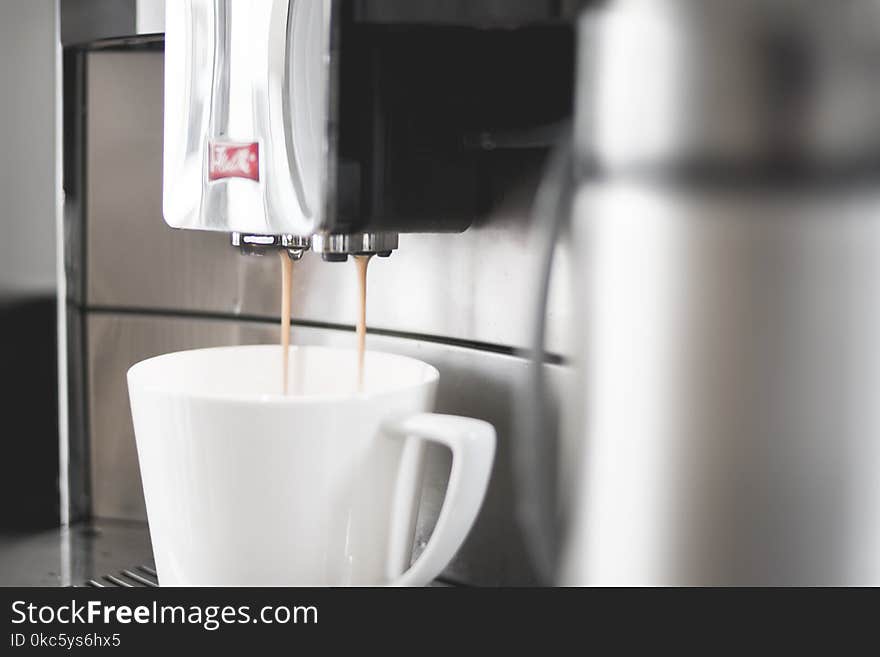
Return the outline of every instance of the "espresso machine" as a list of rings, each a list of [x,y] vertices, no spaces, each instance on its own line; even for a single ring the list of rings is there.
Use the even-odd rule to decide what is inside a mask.
[[[436,366],[442,374],[435,410],[486,419],[499,431],[496,460],[484,506],[465,545],[439,580],[464,585],[525,585],[538,582],[517,517],[511,461],[515,410],[528,373],[533,273],[539,263],[531,207],[549,152],[565,132],[573,111],[576,19],[583,2],[398,2],[393,0],[112,2],[62,2],[65,86],[64,259],[67,333],[64,337],[65,507],[70,528],[85,527],[96,557],[73,568],[69,577],[105,585],[137,584],[126,571],[150,580],[151,553],[125,381],[127,367],[150,356],[188,348],[278,342],[281,284],[277,252],[295,259],[291,343],[353,347],[357,293],[352,254],[376,254],[370,266],[367,348],[413,356]],[[448,451],[429,447],[413,548],[415,559],[430,535],[445,491],[450,461]],[[563,293],[567,259],[556,260],[555,301],[548,324],[549,382],[556,390],[562,386],[570,304]]]
[[[518,22],[517,14],[542,14],[521,3],[498,3],[491,9],[422,10],[385,3],[350,3],[310,0],[291,2],[194,1],[165,4],[164,218],[173,228],[225,232],[244,254],[261,254],[281,247],[297,260],[310,248],[328,262],[346,261],[348,254],[390,255],[398,246],[398,232],[461,232],[489,208],[485,176],[494,169],[477,156],[487,151],[548,147],[566,116],[566,82],[550,95],[512,61],[503,64],[501,57],[520,47],[548,47],[550,34],[503,40],[491,31],[491,20]],[[365,20],[417,21],[420,10],[440,21],[477,21],[477,34],[453,43],[424,28],[355,29],[358,20]],[[563,62],[559,45],[529,68]],[[506,124],[502,130],[490,126],[497,121]]]
[[[152,559],[124,378],[128,366],[150,356],[189,348],[278,341],[280,286],[277,256],[279,250],[295,259],[292,343],[351,346],[356,292],[350,254],[377,254],[370,268],[367,348],[418,357],[440,369],[437,410],[488,420],[498,432],[498,451],[484,506],[465,545],[440,580],[464,585],[599,584],[869,584],[878,582],[877,412],[880,233],[877,192],[880,3],[875,0],[667,0],[448,2],[382,0],[250,2],[119,2],[83,15],[84,1],[61,4],[65,96],[64,215],[65,326],[62,342],[62,517],[95,557],[75,562],[67,578],[135,586]],[[416,558],[433,529],[448,478],[449,454],[431,449],[428,455],[412,554]]]

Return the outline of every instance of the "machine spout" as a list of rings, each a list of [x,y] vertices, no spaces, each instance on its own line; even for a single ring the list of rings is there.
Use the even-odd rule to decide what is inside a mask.
[[[377,255],[381,257],[388,257],[398,246],[398,234],[394,232],[363,232],[359,233],[336,234],[322,233],[317,234],[312,237],[312,246],[314,251],[320,254],[325,261],[332,262],[346,261],[349,255]]]
[[[345,262],[349,255],[376,255],[380,257],[388,257],[398,246],[398,234],[393,232],[327,233],[318,233],[311,237],[298,236],[289,234],[271,235],[235,232],[231,234],[231,244],[246,255],[264,255],[279,249],[286,249],[292,260],[299,260],[310,247],[327,262]]]
[[[273,235],[247,234],[234,231],[231,235],[231,244],[240,249],[242,254],[249,255],[264,255],[277,249],[286,249],[292,260],[299,260],[311,246],[311,238],[287,234]]]

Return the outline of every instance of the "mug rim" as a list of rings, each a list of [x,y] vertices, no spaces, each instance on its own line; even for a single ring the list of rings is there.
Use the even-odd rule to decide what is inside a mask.
[[[171,387],[135,383],[132,379],[139,376],[139,371],[164,360],[172,360],[181,355],[202,352],[208,352],[252,350],[266,351],[272,349],[279,349],[281,345],[267,344],[248,344],[195,348],[164,353],[141,360],[129,367],[126,373],[126,381],[130,392],[134,390],[201,401],[212,401],[285,405],[312,404],[330,401],[337,402],[341,400],[358,401],[367,401],[426,385],[436,384],[439,379],[439,370],[429,363],[409,356],[378,350],[365,350],[365,355],[372,354],[407,361],[421,365],[426,370],[426,376],[420,381],[375,391],[363,391],[300,395],[277,393],[223,393],[176,389]],[[290,350],[303,350],[333,352],[356,352],[356,348],[319,345],[290,345]]]

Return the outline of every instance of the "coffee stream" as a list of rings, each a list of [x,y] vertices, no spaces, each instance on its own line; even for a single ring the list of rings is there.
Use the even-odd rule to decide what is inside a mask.
[[[358,274],[359,304],[359,312],[356,331],[357,335],[358,361],[358,389],[360,392],[363,388],[364,362],[366,327],[366,292],[367,270],[371,255],[356,255],[354,258]]]
[[[279,253],[282,264],[282,270],[281,327],[280,338],[282,350],[282,394],[288,394],[288,372],[289,368],[291,305],[293,260],[283,248]]]
[[[288,394],[288,380],[289,372],[291,309],[293,261],[285,250],[279,252],[282,265],[281,320],[280,339],[282,350],[282,394]],[[358,377],[358,391],[363,389],[365,343],[366,331],[366,292],[367,270],[371,255],[358,255],[353,257],[357,268],[359,299],[359,311],[356,328],[357,339]]]

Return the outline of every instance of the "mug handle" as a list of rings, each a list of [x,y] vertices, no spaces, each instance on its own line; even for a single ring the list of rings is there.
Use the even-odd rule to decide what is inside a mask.
[[[486,421],[458,416],[432,413],[420,413],[403,419],[386,422],[382,427],[382,433],[389,438],[406,439],[396,491],[396,497],[400,498],[402,488],[414,488],[421,475],[409,476],[406,471],[420,472],[424,441],[432,441],[447,446],[452,454],[452,463],[445,497],[433,532],[424,550],[412,566],[389,582],[389,586],[422,586],[436,578],[450,562],[465,540],[482,505],[492,468],[496,438],[494,427]],[[417,502],[410,513],[393,513],[390,540],[392,551],[408,537],[411,545]],[[401,557],[392,552],[392,562]],[[402,467],[410,462],[417,464],[412,467]]]

